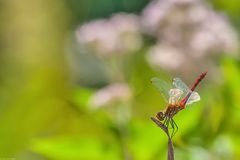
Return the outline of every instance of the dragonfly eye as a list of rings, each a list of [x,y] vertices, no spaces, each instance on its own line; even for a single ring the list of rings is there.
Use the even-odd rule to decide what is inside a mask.
[[[158,112],[156,116],[158,119],[158,120],[163,121],[165,117],[164,116],[163,112]]]

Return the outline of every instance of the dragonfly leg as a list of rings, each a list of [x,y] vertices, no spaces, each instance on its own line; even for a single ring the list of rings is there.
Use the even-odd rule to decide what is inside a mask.
[[[169,118],[169,122],[170,124],[169,129],[173,129],[174,131],[175,127],[172,121],[172,118]]]
[[[162,124],[166,125],[167,129],[168,128],[170,119],[169,117],[165,117],[164,123]]]
[[[166,122],[168,118],[169,117],[165,117],[164,120],[163,124],[166,124]]]
[[[173,122],[176,127],[176,134],[178,130],[178,127],[175,121],[173,119]]]
[[[178,126],[177,125],[173,119],[171,119],[171,125],[175,126],[174,127],[174,129],[171,136],[172,137],[176,134],[178,130]],[[176,131],[175,129],[176,126]]]
[[[170,122],[171,126],[173,130],[172,129],[171,138],[175,135],[175,132],[176,134],[175,129],[174,121],[171,117]]]

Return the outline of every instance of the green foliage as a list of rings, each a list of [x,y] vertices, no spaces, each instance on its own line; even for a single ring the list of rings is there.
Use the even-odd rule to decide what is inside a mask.
[[[101,141],[98,139],[91,137],[65,137],[67,138],[61,137],[63,138],[55,138],[40,140],[34,140],[33,143],[32,150],[45,156],[49,158],[49,159],[58,160],[80,159],[93,160],[104,159],[108,160],[113,159],[119,159],[118,150],[116,149],[117,145],[113,143],[105,143]]]

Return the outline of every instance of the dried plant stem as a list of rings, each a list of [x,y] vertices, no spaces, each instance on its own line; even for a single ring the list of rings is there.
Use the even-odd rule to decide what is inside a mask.
[[[174,160],[174,149],[173,144],[171,138],[172,137],[168,137],[168,160]]]
[[[168,128],[162,123],[160,121],[153,117],[151,117],[151,120],[155,123],[167,134],[168,138],[168,160],[174,160],[174,148],[172,143],[171,136],[169,134]]]

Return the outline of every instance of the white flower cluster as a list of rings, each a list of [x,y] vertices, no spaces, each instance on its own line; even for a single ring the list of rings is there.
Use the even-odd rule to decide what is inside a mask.
[[[92,106],[97,107],[102,107],[110,104],[115,102],[128,101],[131,96],[131,91],[128,85],[124,83],[113,83],[103,88],[96,92],[92,98],[91,98],[90,102]]]
[[[157,45],[151,48],[147,57],[150,63],[154,65],[158,65],[163,68],[168,69],[178,69],[182,64],[186,64],[189,58],[203,58],[210,54],[227,52],[228,53],[233,53],[238,47],[238,39],[237,35],[225,16],[216,12],[209,6],[201,0],[154,0],[143,10],[142,19],[142,23],[144,27],[144,31],[154,36],[158,39]]]
[[[97,54],[104,55],[119,54],[123,54],[131,52],[136,50],[140,48],[142,44],[142,40],[140,32],[139,17],[133,14],[119,13],[114,15],[108,20],[103,20],[103,19],[90,22],[83,25],[76,31],[77,38],[81,45],[86,46],[91,49]]]

